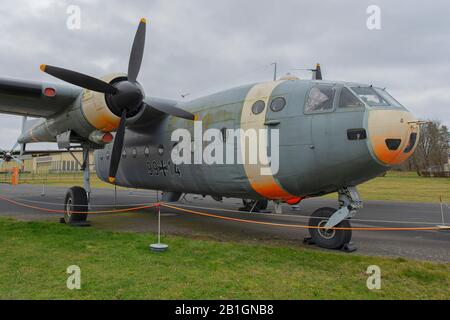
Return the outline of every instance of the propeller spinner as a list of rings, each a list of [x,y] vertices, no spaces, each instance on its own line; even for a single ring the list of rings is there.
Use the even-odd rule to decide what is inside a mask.
[[[121,117],[115,138],[111,156],[109,175],[109,182],[114,184],[120,160],[123,147],[127,116],[135,114],[141,107],[145,105],[144,99],[145,95],[142,88],[137,81],[144,53],[146,32],[146,19],[141,19],[135,36],[130,55],[128,69],[127,80],[120,81],[113,84],[108,83],[96,78],[77,72],[49,65],[41,65],[41,70],[57,78],[72,84],[86,89],[105,94],[107,103],[112,112]],[[179,108],[171,106],[172,107],[160,107],[154,108],[164,113],[190,120],[195,120],[195,116],[188,112]]]

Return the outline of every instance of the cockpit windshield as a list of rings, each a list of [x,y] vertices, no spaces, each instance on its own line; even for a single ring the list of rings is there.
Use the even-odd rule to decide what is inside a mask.
[[[388,102],[389,102],[391,106],[398,107],[402,107],[402,105],[386,91],[386,89],[373,88],[377,91],[378,95],[379,94]]]
[[[358,97],[368,105],[374,107],[401,107],[401,104],[397,101],[385,90],[377,88],[371,87],[350,87],[358,96]]]

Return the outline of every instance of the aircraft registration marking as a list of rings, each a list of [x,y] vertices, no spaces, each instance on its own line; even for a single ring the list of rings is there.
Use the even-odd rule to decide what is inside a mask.
[[[146,165],[147,173],[152,176],[176,176],[180,177],[181,176],[181,172],[180,167],[169,160],[167,162],[163,160],[148,160],[147,162],[146,160]]]

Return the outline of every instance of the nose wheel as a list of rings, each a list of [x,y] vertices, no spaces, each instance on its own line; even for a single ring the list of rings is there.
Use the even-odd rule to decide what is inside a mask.
[[[351,240],[352,234],[352,230],[326,229],[320,229],[324,228],[330,218],[337,210],[333,208],[320,208],[313,213],[309,221],[309,225],[310,227],[309,232],[311,237],[308,241],[308,243],[317,245],[324,248],[331,249],[343,249],[345,245],[349,244]],[[350,220],[344,220],[334,227],[336,228],[351,228]]]

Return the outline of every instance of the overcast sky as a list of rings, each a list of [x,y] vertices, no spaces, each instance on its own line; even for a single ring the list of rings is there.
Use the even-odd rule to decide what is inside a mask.
[[[271,62],[278,61],[280,74],[291,72],[302,78],[310,78],[309,73],[289,70],[295,68],[311,68],[317,62],[321,63],[325,79],[363,82],[385,87],[420,119],[436,119],[450,126],[450,1],[366,1],[362,0],[304,1],[226,0],[222,1],[194,0],[129,1],[109,0],[21,0],[1,2],[0,11],[0,76],[58,82],[39,71],[39,64],[44,63],[65,67],[96,76],[126,71],[131,44],[140,17],[148,18],[147,43],[140,79],[148,95],[179,99],[181,94],[191,93],[190,99],[219,90],[251,82],[270,80],[272,76]],[[21,121],[19,117],[0,115],[0,147],[7,148],[13,145],[18,135]],[[378,5],[381,10],[381,30],[368,30],[366,23],[369,16],[366,12],[368,5]],[[81,29],[69,30],[66,25],[68,5],[78,5],[81,10]]]

